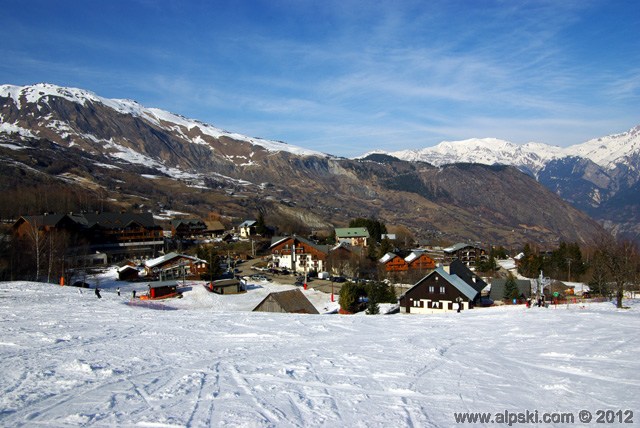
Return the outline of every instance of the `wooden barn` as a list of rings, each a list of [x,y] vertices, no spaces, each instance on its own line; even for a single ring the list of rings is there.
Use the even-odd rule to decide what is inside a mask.
[[[293,313],[306,314],[320,314],[317,310],[299,289],[290,290],[279,292],[272,292],[261,301],[252,311],[259,312]]]

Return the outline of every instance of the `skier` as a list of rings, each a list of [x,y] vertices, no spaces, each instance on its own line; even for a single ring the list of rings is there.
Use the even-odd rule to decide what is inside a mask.
[[[101,297],[100,292],[98,287],[96,285],[95,291],[95,295],[100,299]]]
[[[462,299],[459,295],[456,299],[457,304],[458,302],[457,313],[459,313],[461,312],[462,303]]]
[[[136,290],[132,290],[132,299],[135,299],[136,297]]]
[[[120,287],[117,287],[117,291],[116,289],[117,293],[117,295],[120,296],[121,295],[120,292]]]

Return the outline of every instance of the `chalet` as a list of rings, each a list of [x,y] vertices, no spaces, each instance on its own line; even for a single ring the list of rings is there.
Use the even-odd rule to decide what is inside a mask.
[[[473,288],[480,293],[489,286],[482,278],[477,275],[472,271],[461,261],[456,259],[451,262],[450,265],[443,267],[447,272],[451,274],[459,277]]]
[[[483,249],[470,244],[460,243],[443,249],[445,263],[448,263],[456,259],[458,259],[469,267],[474,266],[481,261],[488,260],[488,253]]]
[[[117,269],[118,275],[118,279],[122,281],[136,281],[139,277],[139,270],[135,267],[127,264],[122,266]]]
[[[356,227],[354,228],[339,228],[335,229],[336,242],[340,243],[344,242],[354,246],[367,247],[370,236],[368,230],[364,227]]]
[[[384,255],[379,261],[379,263],[383,264],[386,272],[405,272],[409,271],[416,272],[422,272],[426,273],[431,270],[435,269],[436,263],[430,256],[423,252],[419,251],[412,251],[407,257],[403,258],[391,252]]]
[[[251,236],[256,234],[256,228],[257,222],[254,220],[245,220],[244,222],[239,225],[238,230],[239,228],[239,233],[241,238],[248,238]]]
[[[38,216],[23,216],[13,226],[14,232],[19,239],[36,230],[41,236],[54,232],[63,232],[76,242],[85,244],[84,250],[85,254],[100,252],[105,253],[110,259],[119,258],[126,254],[135,254],[140,256],[154,255],[164,244],[162,227],[156,225],[151,213],[90,213],[72,214],[58,214]]]
[[[225,226],[221,222],[217,220],[206,220],[205,223],[206,227],[205,234],[212,237],[219,237],[223,235],[226,230]]]
[[[306,239],[294,235],[287,237],[273,238],[270,248],[272,259],[272,264],[274,268],[285,269],[295,272],[308,272],[313,271],[318,272],[326,270],[326,262],[329,251],[329,247],[325,245],[318,245]]]
[[[409,266],[405,259],[395,254],[390,252],[385,254],[379,261],[379,263],[383,264],[386,272],[404,272],[408,270]]]
[[[171,227],[172,237],[179,239],[194,239],[200,237],[204,237],[206,233],[207,227],[206,223],[199,219],[177,219],[171,221]]]
[[[507,279],[503,278],[494,278],[491,282],[491,287],[489,297],[494,301],[501,301],[505,299],[504,296]],[[531,297],[531,281],[528,279],[516,279],[516,284],[518,291],[518,296],[523,296],[527,298]]]
[[[259,312],[293,313],[304,314],[320,314],[317,310],[299,289],[290,290],[279,292],[273,292],[266,296],[252,311]]]
[[[432,270],[436,268],[436,263],[434,259],[424,252],[420,251],[412,251],[404,260],[407,265],[408,270],[415,271],[422,271],[426,272]]]
[[[421,314],[446,312],[458,309],[458,305],[462,305],[461,309],[466,310],[473,307],[480,297],[480,293],[458,275],[449,273],[444,267],[439,266],[399,297],[399,304],[401,313],[423,313]]]
[[[339,243],[329,249],[329,252],[324,270],[334,275],[343,276],[341,275],[353,276],[357,276],[359,272],[359,265],[358,261],[365,257],[365,249],[362,247],[354,247],[347,243]]]
[[[147,276],[158,276],[164,279],[173,278],[197,278],[208,271],[208,262],[199,258],[183,254],[173,252],[165,255],[145,262],[144,266]]]

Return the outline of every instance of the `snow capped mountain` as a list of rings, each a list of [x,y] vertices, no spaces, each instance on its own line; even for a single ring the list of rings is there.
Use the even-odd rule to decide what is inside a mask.
[[[494,138],[476,138],[458,141],[444,141],[435,146],[417,150],[405,150],[386,153],[392,156],[409,161],[418,161],[427,162],[437,166],[455,163],[477,163],[491,165],[498,164],[511,165],[536,176],[550,161],[567,157],[578,157],[585,158],[606,169],[610,169],[621,163],[628,163],[631,158],[640,154],[640,125],[624,133],[599,138],[565,148],[535,142],[519,145],[507,141]]]
[[[605,168],[612,169],[618,164],[624,163],[628,163],[631,157],[640,155],[640,125],[626,132],[603,137],[590,140],[584,143],[568,147],[565,151],[567,155],[575,156],[589,159],[595,163]]]
[[[490,165],[499,164],[516,166],[525,171],[534,174],[541,169],[548,160],[561,156],[562,148],[536,143],[531,143],[521,146],[507,141],[494,138],[475,138],[459,141],[445,141],[435,146],[418,150],[407,150],[388,153],[392,156],[409,161],[421,161],[430,163],[437,166],[454,163],[477,163]]]
[[[119,113],[135,116],[147,121],[157,126],[168,127],[180,134],[191,142],[197,144],[208,144],[201,139],[201,134],[215,138],[227,137],[239,141],[245,141],[254,145],[260,146],[272,152],[284,151],[303,156],[326,156],[326,154],[316,151],[290,145],[282,142],[249,137],[236,133],[231,133],[197,120],[190,119],[156,108],[146,108],[135,101],[124,99],[110,99],[101,97],[89,91],[75,88],[62,87],[45,83],[26,86],[0,85],[0,97],[12,99],[19,110],[27,104],[48,104],[53,98],[61,98],[84,106],[89,102],[96,104],[101,104]],[[27,131],[15,124],[5,122],[4,118],[0,115],[0,132],[25,134]],[[195,136],[190,136],[195,129],[199,130]]]

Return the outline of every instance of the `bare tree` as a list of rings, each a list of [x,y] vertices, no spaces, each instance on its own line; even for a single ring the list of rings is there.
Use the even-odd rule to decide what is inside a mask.
[[[636,246],[632,241],[622,240],[624,241],[616,241],[612,238],[603,241],[603,252],[605,256],[605,262],[614,288],[616,300],[616,306],[621,309],[625,289],[630,289],[635,288],[635,282],[637,279],[640,255]]]
[[[46,245],[46,237],[43,232],[39,226],[37,221],[35,220],[28,224],[26,236],[30,239],[35,260],[35,266],[36,270],[35,275],[35,279],[36,281],[40,279],[41,257],[42,254]]]

